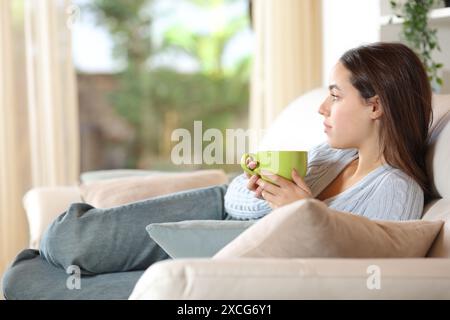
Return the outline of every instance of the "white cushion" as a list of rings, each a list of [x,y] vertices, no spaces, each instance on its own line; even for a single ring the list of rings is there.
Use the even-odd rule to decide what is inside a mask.
[[[450,95],[433,95],[433,121],[430,133],[430,141],[427,153],[426,163],[429,176],[432,177],[433,184],[436,197],[450,198],[450,167],[448,164],[448,160],[450,152],[450,146],[449,142],[450,138]]]
[[[129,299],[168,300],[231,300],[324,299],[339,300],[346,299],[355,300],[392,299],[396,300],[413,299],[450,299],[450,259],[398,258],[373,259],[349,258],[305,258],[291,259],[269,258],[242,258],[218,260],[195,258],[197,259],[169,259],[152,264],[137,282]],[[380,274],[379,290],[376,286],[375,275]]]
[[[29,245],[31,249],[38,249],[42,234],[53,220],[65,211],[71,203],[82,202],[79,190],[77,186],[58,186],[54,187],[40,187],[32,189],[26,193],[23,199],[23,204],[26,211],[29,226],[30,236],[30,240]]]
[[[328,93],[328,88],[317,88],[293,100],[275,120],[265,133],[258,147],[258,150],[308,150],[312,147],[326,140],[327,137],[323,130],[323,116],[318,113],[318,109]]]

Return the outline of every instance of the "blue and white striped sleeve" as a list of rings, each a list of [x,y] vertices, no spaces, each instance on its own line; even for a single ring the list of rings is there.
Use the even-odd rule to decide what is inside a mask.
[[[232,180],[227,189],[224,199],[224,206],[227,213],[234,218],[242,220],[248,220],[261,218],[273,210],[269,205],[266,200],[260,199],[255,196],[254,192],[250,191],[247,187],[248,178],[243,173]]]
[[[424,194],[422,189],[413,178],[410,177],[405,174],[400,174],[397,172],[390,172],[383,181],[374,192],[374,193],[369,200],[367,206],[362,215],[371,219],[388,220],[403,220],[420,219],[423,213],[424,201]]]

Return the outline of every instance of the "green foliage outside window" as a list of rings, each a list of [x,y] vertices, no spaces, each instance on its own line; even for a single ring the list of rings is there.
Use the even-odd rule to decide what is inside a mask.
[[[167,162],[170,158],[170,131],[177,128],[191,129],[195,120],[203,120],[203,130],[214,127],[223,131],[233,126],[232,121],[247,116],[248,104],[250,57],[246,57],[227,70],[222,64],[225,47],[233,37],[248,26],[248,20],[246,14],[229,22],[220,30],[204,35],[191,30],[188,26],[178,24],[170,27],[164,35],[163,45],[155,47],[152,36],[152,24],[156,18],[152,14],[153,0],[114,1],[106,0],[94,0],[88,9],[95,14],[98,23],[108,29],[114,42],[114,57],[124,65],[124,70],[118,74],[120,81],[120,90],[111,94],[111,101],[116,110],[133,125],[137,133],[136,138],[129,150],[129,167],[139,167],[141,162],[148,166],[153,166],[151,159],[163,159]],[[156,55],[169,51],[187,54],[199,64],[198,72],[184,73],[168,67],[153,67],[152,60]],[[232,0],[216,0],[212,1],[190,0],[190,2],[200,7],[212,8],[223,5]]]
[[[428,74],[431,85],[434,91],[437,91],[444,81],[438,75],[438,70],[444,66],[434,61],[431,55],[436,50],[441,51],[437,36],[437,29],[429,26],[428,19],[428,15],[431,9],[438,4],[442,4],[442,0],[409,0],[405,1],[391,0],[390,5],[394,11],[396,16],[403,19],[401,36],[414,51],[418,54],[425,66]]]

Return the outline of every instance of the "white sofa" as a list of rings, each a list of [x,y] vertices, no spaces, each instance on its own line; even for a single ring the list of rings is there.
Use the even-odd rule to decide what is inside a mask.
[[[423,220],[444,220],[445,224],[425,258],[405,259],[350,259],[331,258],[287,259],[253,258],[221,260],[203,259],[180,259],[161,261],[149,267],[137,283],[129,299],[450,299],[450,222],[450,166],[447,161],[450,155],[450,95],[434,95],[433,100],[434,119],[431,131],[432,136],[427,157],[427,165],[435,187],[436,198],[425,206]],[[72,202],[81,200],[76,187],[34,188],[26,195],[24,201],[30,223],[31,247],[36,247],[38,238],[43,228],[59,214]],[[326,93],[324,89],[318,89],[298,99],[282,113],[273,126],[295,130],[295,113],[301,112],[314,129],[307,142],[301,141],[297,143],[319,143],[324,137],[316,128],[321,125],[321,119],[315,115],[321,101]],[[283,137],[279,130],[269,130],[266,138],[262,143],[269,146]],[[368,283],[373,275],[372,265],[379,269],[380,288],[372,288]],[[308,111],[299,109],[305,107]]]

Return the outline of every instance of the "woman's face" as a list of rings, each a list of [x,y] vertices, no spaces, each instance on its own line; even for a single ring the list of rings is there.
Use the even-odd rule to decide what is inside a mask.
[[[366,139],[374,133],[374,122],[370,116],[371,108],[360,95],[356,88],[350,83],[350,79],[351,73],[344,67],[342,63],[338,62],[332,70],[330,78],[329,94],[320,107],[318,112],[324,116],[324,123],[330,127],[323,127],[328,137],[328,142],[331,147],[340,149],[351,148],[359,148]]]

